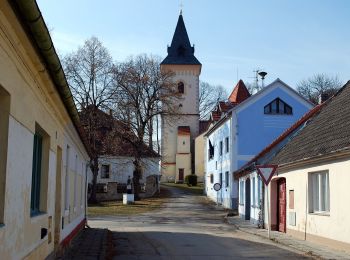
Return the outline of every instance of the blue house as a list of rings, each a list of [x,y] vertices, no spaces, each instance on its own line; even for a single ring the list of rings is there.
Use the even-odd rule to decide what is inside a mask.
[[[221,113],[220,118],[210,130],[206,134],[206,146],[208,150],[207,155],[205,169],[206,174],[205,181],[205,189],[208,197],[227,208],[238,209],[238,182],[233,177],[232,173],[241,167],[249,161],[257,154],[313,107],[313,104],[308,101],[301,96],[293,89],[279,79],[276,80],[251,97],[246,95],[244,99],[240,98],[240,93],[247,91],[242,80],[238,83],[227,102],[226,107],[230,107],[226,113]],[[215,191],[213,187],[215,183],[221,183],[221,190]],[[236,97],[239,102],[235,102],[232,96]]]

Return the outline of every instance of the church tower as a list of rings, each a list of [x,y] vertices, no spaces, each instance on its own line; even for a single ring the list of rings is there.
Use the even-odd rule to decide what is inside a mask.
[[[186,175],[188,175],[194,172],[194,140],[199,131],[199,76],[201,72],[201,64],[194,55],[194,46],[191,46],[184,22],[183,17],[181,12],[179,16],[174,35],[170,47],[167,48],[168,54],[161,64],[161,71],[172,71],[174,75],[173,79],[175,82],[181,98],[177,101],[179,106],[179,114],[175,116],[165,115],[162,118],[162,136],[161,143],[162,165],[162,181],[168,181],[183,182]]]

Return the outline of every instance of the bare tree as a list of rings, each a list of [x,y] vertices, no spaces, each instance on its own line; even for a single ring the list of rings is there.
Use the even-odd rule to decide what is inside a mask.
[[[114,67],[112,58],[108,51],[95,36],[85,41],[84,45],[65,57],[64,56],[63,63],[64,70],[75,101],[79,111],[84,114],[84,128],[88,137],[89,144],[91,152],[90,165],[93,175],[91,195],[89,199],[89,203],[96,203],[96,186],[98,171],[98,160],[100,148],[97,142],[99,125],[100,120],[96,120],[98,115],[97,109],[107,109],[116,93],[116,88],[114,87],[114,76],[113,71]]]
[[[318,100],[321,94],[327,94],[330,96],[334,95],[337,91],[343,84],[342,83],[337,76],[329,76],[325,74],[315,74],[315,75],[307,79],[303,80],[297,84],[297,91],[303,96],[307,99],[316,104],[318,103]]]
[[[229,97],[225,89],[220,85],[215,86],[210,84],[206,82],[201,81],[199,87],[199,105],[200,119],[204,119],[207,118],[210,113],[216,105],[218,101],[225,100]]]
[[[166,107],[168,113],[176,113],[177,105],[176,99],[179,95],[172,80],[173,72],[162,72],[160,69],[160,58],[152,56],[141,55],[134,58],[132,57],[118,66],[115,71],[115,77],[118,84],[115,100],[114,117],[126,127],[120,128],[119,137],[130,143],[134,148],[134,176],[133,180],[135,193],[135,199],[139,199],[140,184],[139,181],[141,177],[142,169],[142,154],[145,147],[145,143],[152,144],[153,140],[153,134],[154,120],[163,112],[162,107]],[[129,135],[122,131],[132,131],[134,135]]]

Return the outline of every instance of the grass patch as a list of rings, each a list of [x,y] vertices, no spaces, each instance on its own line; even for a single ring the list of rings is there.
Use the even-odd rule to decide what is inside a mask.
[[[88,206],[87,213],[88,217],[107,216],[114,216],[133,215],[145,213],[161,208],[161,206],[166,200],[169,196],[169,192],[165,189],[161,189],[160,195],[156,195],[155,197],[144,199],[137,201],[133,204],[125,205],[120,201],[115,201],[101,202],[97,204],[93,204]]]
[[[194,194],[201,195],[203,194],[204,187],[203,183],[198,183],[198,185],[196,186],[188,186],[187,184],[173,183],[162,183],[162,185],[170,187],[174,187],[180,189]]]

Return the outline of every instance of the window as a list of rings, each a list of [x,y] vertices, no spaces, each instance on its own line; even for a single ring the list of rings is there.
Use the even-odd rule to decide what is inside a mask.
[[[289,190],[289,209],[294,209],[294,190]]]
[[[284,114],[291,115],[292,113],[292,107],[291,107],[279,98],[277,98],[264,107],[264,114]]]
[[[261,177],[258,175],[257,179],[258,183],[258,187],[257,198],[257,202],[259,207],[262,207],[261,203],[262,203],[261,199],[262,195],[261,192],[262,194],[262,184]]]
[[[184,92],[184,83],[183,82],[179,82],[178,85],[178,92],[181,94],[185,93]]]
[[[220,141],[219,146],[219,155],[222,155],[223,153],[223,143],[224,142]]]
[[[227,170],[225,173],[225,179],[226,187],[230,186],[229,185],[229,173]]]
[[[65,210],[69,210],[69,178],[70,164],[69,166],[70,158],[70,147],[71,146],[67,145],[66,150],[66,164],[65,185]]]
[[[110,165],[102,165],[101,168],[101,178],[107,179],[110,178]]]
[[[239,186],[239,204],[243,205],[244,203],[244,181],[240,181]]]
[[[48,157],[49,145],[47,136],[45,132],[38,126],[36,126],[36,131],[34,135],[33,148],[32,178],[31,195],[30,210],[30,215],[34,216],[42,212],[45,212],[47,205],[47,187],[48,175],[47,177],[48,169]]]
[[[216,160],[215,165],[216,171],[218,167],[217,168],[218,165]]]
[[[77,195],[78,189],[77,185],[78,171],[77,172],[78,164],[78,157],[76,154],[75,159],[75,167],[74,171],[75,169],[74,176],[74,208],[76,211],[77,201]]]
[[[256,203],[256,179],[254,176],[252,179],[252,204],[255,208],[257,206]]]
[[[0,145],[0,201],[0,227],[4,222],[4,211],[5,199],[6,193],[5,195],[6,175],[7,158],[8,150],[8,134],[9,124],[10,102],[10,95],[5,89],[0,86]]]
[[[209,143],[208,154],[209,160],[214,158],[214,147],[209,139]]]
[[[330,198],[329,189],[329,175],[328,171],[321,171],[323,172],[310,173],[309,176],[309,199],[310,197],[309,206],[310,204],[309,212],[311,213],[324,212],[329,212],[330,210],[329,196]]]
[[[214,182],[214,178],[213,174],[210,174],[210,183],[213,184]]]
[[[226,153],[230,152],[229,151],[229,137],[226,137],[225,140]]]
[[[221,172],[219,175],[219,182],[222,188],[223,180],[223,175]]]

